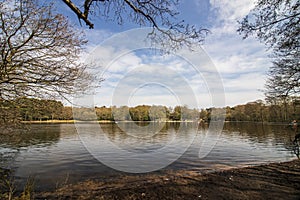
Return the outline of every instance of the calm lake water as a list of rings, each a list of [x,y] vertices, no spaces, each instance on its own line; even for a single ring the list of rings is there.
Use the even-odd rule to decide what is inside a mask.
[[[156,123],[138,124],[142,128],[148,127],[146,132],[151,135],[143,135],[144,133],[135,130],[137,123],[123,123],[101,124],[101,129],[107,140],[104,144],[98,143],[96,158],[86,149],[85,145],[95,146],[95,140],[101,140],[91,128],[92,124],[77,124],[77,130],[74,124],[36,124],[30,126],[30,130],[25,133],[11,137],[0,137],[0,167],[13,170],[16,182],[22,185],[30,175],[35,178],[37,189],[53,188],[66,181],[70,183],[91,178],[103,179],[124,174],[120,169],[112,169],[111,166],[123,164],[125,166],[135,164],[131,169],[141,169],[147,165],[149,160],[155,166],[163,162],[171,164],[153,173],[163,173],[167,170],[186,170],[204,172],[232,167],[236,167],[260,164],[269,162],[286,161],[296,158],[292,143],[294,132],[285,125],[250,123],[225,123],[222,133],[218,135],[207,133],[207,127],[199,127],[194,123],[167,123],[162,126]],[[108,166],[96,159],[98,154],[107,156],[116,162]],[[118,153],[116,149],[128,152],[132,152],[140,163],[133,163],[123,154]],[[152,158],[143,159],[148,152],[160,152]],[[169,150],[164,149],[171,141],[175,141]],[[110,148],[107,141],[114,145],[118,148]],[[210,150],[204,153],[199,157],[200,150]],[[175,157],[180,157],[172,162]],[[103,162],[107,164],[107,159]]]

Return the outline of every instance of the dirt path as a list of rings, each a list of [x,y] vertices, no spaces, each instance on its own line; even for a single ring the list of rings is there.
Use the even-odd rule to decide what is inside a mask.
[[[274,163],[266,165],[221,171],[207,174],[200,174],[193,172],[182,171],[165,175],[149,175],[127,176],[117,179],[108,180],[104,182],[98,181],[88,181],[72,185],[65,186],[54,193],[50,193],[36,194],[36,199],[106,199],[104,200],[115,199],[125,200],[134,199],[179,199],[232,199],[252,199],[256,200],[263,199],[300,199],[300,160],[293,160],[295,161],[280,163]]]

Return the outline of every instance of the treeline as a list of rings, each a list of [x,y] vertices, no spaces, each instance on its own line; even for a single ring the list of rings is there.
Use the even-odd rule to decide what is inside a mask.
[[[29,98],[18,98],[17,100],[11,101],[4,100],[0,101],[0,118],[3,124],[4,122],[9,123],[9,122],[5,120],[10,120],[11,122],[20,120],[27,121],[42,120],[46,120],[61,119],[63,116],[65,111],[65,107],[63,105],[60,101],[52,100],[48,100]]]
[[[124,121],[128,120],[139,121],[164,121],[169,120],[173,121],[186,120],[191,120],[196,121],[200,119],[204,121],[209,121],[213,118],[215,120],[224,116],[226,121],[243,121],[266,122],[288,122],[293,119],[300,120],[300,99],[291,98],[288,100],[273,102],[273,104],[267,104],[260,100],[242,105],[238,105],[233,107],[227,107],[223,109],[218,108],[196,109],[191,109],[186,106],[178,106],[174,107],[141,105],[134,107],[123,106],[119,107],[114,106],[110,107],[80,108],[73,108],[69,106],[65,106],[59,101],[28,98],[20,98],[14,101],[0,101],[0,113],[1,123],[10,123],[5,120],[12,120],[33,121],[37,120],[41,121],[46,120],[95,120]]]
[[[233,107],[226,107],[226,121],[244,121],[267,122],[289,122],[294,119],[300,120],[300,99],[295,97],[291,98],[278,99],[274,100],[273,99],[272,103],[266,104],[263,101],[259,100],[242,105],[238,105]]]
[[[190,109],[186,106],[177,106],[174,108],[164,106],[160,106],[152,105],[154,106],[144,105],[138,105],[140,106],[132,107],[124,106],[118,107],[114,106],[110,107],[96,107],[92,109],[86,108],[73,108],[74,119],[81,120],[91,120],[97,118],[97,120],[122,121],[163,121],[170,120],[174,121],[183,120],[199,120],[199,111],[196,109]]]

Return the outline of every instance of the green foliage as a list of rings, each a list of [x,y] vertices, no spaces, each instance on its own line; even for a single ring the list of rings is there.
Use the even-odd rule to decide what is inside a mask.
[[[59,119],[66,120],[72,120],[73,118],[73,114],[72,107],[68,106],[64,106],[61,111],[61,113]]]
[[[97,106],[95,109],[96,113],[98,118],[98,120],[108,120],[112,121],[113,120],[112,109],[113,108],[108,108],[104,106],[99,108]]]
[[[106,108],[108,107],[95,108],[99,120],[107,120],[124,121],[128,120],[139,121],[152,121],[169,120],[173,121],[186,120],[197,121],[200,119],[207,122],[211,120],[222,120],[225,114],[223,110],[226,110],[225,121],[242,121],[265,122],[288,122],[294,119],[300,120],[299,118],[300,114],[300,100],[296,97],[290,97],[292,98],[274,101],[267,104],[260,100],[242,105],[238,105],[233,107],[219,108],[210,108],[198,110],[196,109],[190,109],[186,106],[175,106],[174,109],[163,106],[154,106],[142,105],[130,108],[126,106]]]
[[[173,109],[175,110],[171,113],[170,118],[172,120],[181,120],[181,107],[179,106],[177,106]]]
[[[21,119],[21,114],[19,111],[18,104],[17,106],[16,102],[7,100],[0,100],[0,126],[5,129],[17,127],[19,123],[18,123],[22,118]]]
[[[128,120],[139,121],[155,121],[176,120],[174,121],[183,120],[197,120],[199,117],[199,111],[196,109],[190,109],[186,106],[177,106],[173,109],[174,108],[167,108],[166,106],[156,105],[148,106],[150,105],[138,105],[140,106],[132,107],[122,106],[118,108],[114,106],[110,108],[103,107],[99,108],[96,107],[95,109],[99,120],[107,120],[124,121]]]
[[[131,118],[134,121],[150,121],[149,110],[150,110],[150,106],[143,105],[141,106],[137,106],[133,108],[130,108],[129,111]]]
[[[131,120],[136,121],[164,121],[169,120],[174,121],[185,120],[197,121],[200,119],[207,122],[211,120],[221,120],[224,116],[224,108],[210,108],[198,110],[196,109],[191,109],[186,106],[176,106],[173,108],[168,108],[165,106],[157,106],[141,105],[134,107],[123,106],[119,107],[114,106],[110,107],[80,108],[65,106],[59,101],[51,100],[27,98],[20,98],[15,101],[0,101],[0,122],[2,125],[6,123],[10,124],[22,121],[29,121],[36,120],[40,121],[47,120],[73,120],[71,119],[86,121],[104,120],[111,121],[127,121]],[[227,106],[225,109],[226,111],[226,121],[243,121],[266,122],[287,122],[293,119],[299,120],[300,112],[300,99],[297,97],[291,97],[289,98],[277,99],[267,104],[260,100],[243,105],[239,105],[232,107]],[[13,121],[6,121],[8,120],[15,120]]]
[[[24,121],[31,120],[49,120],[58,119],[62,113],[63,105],[61,102],[53,100],[42,100],[30,98],[19,98],[21,99],[17,99],[16,103],[19,107],[20,111],[19,111],[21,116]]]
[[[29,98],[24,98],[19,98],[15,100],[4,100],[0,101],[0,123],[1,127],[6,126],[12,127],[18,125],[21,121],[44,120],[49,120],[58,119],[62,118],[62,113],[64,108],[62,103],[60,101]]]
[[[289,122],[294,119],[299,120],[300,114],[300,104],[297,103],[296,97],[293,98],[287,99],[281,101],[277,100],[271,104],[265,104],[261,101],[257,101],[248,103],[244,105],[238,105],[231,108],[229,107],[226,108],[226,121],[243,121],[266,122]]]

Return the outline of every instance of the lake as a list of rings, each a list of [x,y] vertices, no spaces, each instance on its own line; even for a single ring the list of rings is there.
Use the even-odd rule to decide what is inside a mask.
[[[285,124],[268,124],[244,122],[236,123],[225,123],[221,134],[210,133],[207,124],[199,127],[197,123],[188,122],[184,123],[156,123],[152,122],[146,123],[120,122],[101,124],[101,132],[99,133],[99,125],[86,123],[75,124],[36,124],[30,125],[29,129],[22,134],[7,137],[3,136],[0,141],[0,167],[12,170],[16,182],[21,188],[28,177],[35,177],[37,190],[54,188],[66,182],[70,183],[88,179],[104,179],[130,173],[140,172],[163,173],[167,171],[180,170],[196,171],[200,173],[204,173],[230,167],[240,167],[271,162],[288,161],[296,158],[292,143],[294,132]]]

